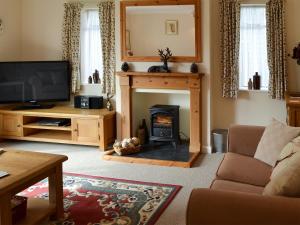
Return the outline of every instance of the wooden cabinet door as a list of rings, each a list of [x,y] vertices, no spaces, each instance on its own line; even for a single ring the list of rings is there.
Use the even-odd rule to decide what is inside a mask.
[[[20,115],[3,114],[0,118],[0,132],[1,136],[18,136],[18,137],[22,136],[22,118]]]
[[[300,109],[299,107],[291,106],[287,106],[287,124],[290,126],[296,127],[300,127]]]
[[[300,126],[300,109],[298,108],[296,108],[295,111],[295,116],[293,126],[298,127]]]
[[[93,143],[98,145],[100,140],[99,133],[99,123],[98,119],[82,118],[77,118],[79,119],[74,119],[72,122],[73,132],[72,130],[73,136],[73,141],[75,141],[83,143]]]

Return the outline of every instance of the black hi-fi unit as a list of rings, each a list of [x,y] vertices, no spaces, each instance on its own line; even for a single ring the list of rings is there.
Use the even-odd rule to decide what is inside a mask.
[[[102,109],[103,107],[103,97],[101,96],[81,96],[79,95],[74,97],[74,104],[75,108],[90,109]]]

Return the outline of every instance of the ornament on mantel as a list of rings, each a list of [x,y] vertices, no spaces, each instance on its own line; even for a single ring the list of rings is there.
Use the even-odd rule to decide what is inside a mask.
[[[121,67],[121,70],[124,72],[128,72],[130,68],[128,63],[126,62],[124,62]]]
[[[168,65],[168,61],[171,59],[172,55],[172,54],[171,50],[167,47],[164,51],[163,49],[158,49],[158,51],[160,58],[163,63],[163,68],[166,72],[170,72]]]
[[[190,72],[193,73],[198,73],[198,66],[195,62],[193,63],[192,64],[190,68]]]
[[[148,70],[149,73],[169,73],[171,72],[168,66],[168,61],[172,58],[172,54],[171,50],[167,47],[165,50],[161,49],[158,49],[158,54],[159,52],[160,59],[163,63],[163,65],[161,66],[151,66]]]

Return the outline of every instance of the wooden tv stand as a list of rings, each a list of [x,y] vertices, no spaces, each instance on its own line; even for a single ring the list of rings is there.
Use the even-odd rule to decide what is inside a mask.
[[[105,109],[76,109],[71,106],[56,106],[50,109],[19,110],[15,111],[13,106],[0,108],[0,139],[6,139],[25,140],[32,141],[47,142],[73,144],[82,145],[99,146],[100,149],[105,150],[109,144],[114,143],[116,130],[115,129],[115,117],[116,113],[113,111],[109,111]],[[38,123],[39,120],[45,119],[46,118],[61,118],[70,119],[71,123],[69,126],[45,126]]]

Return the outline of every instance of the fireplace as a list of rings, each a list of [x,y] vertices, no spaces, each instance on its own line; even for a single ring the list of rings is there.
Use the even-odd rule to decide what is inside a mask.
[[[202,79],[205,74],[199,73],[184,73],[180,72],[162,73],[136,72],[131,71],[129,72],[117,72],[121,91],[120,95],[122,104],[121,111],[118,116],[118,132],[119,140],[133,136],[133,122],[132,107],[134,98],[132,98],[132,93],[139,89],[145,90],[148,89],[151,93],[151,89],[176,90],[187,90],[189,93],[190,110],[189,111],[190,139],[182,152],[179,143],[176,150],[170,148],[162,142],[156,145],[164,145],[163,151],[156,151],[156,148],[148,154],[147,150],[141,152],[142,156],[131,155],[132,157],[108,155],[104,155],[103,159],[111,161],[118,161],[132,163],[144,163],[153,165],[168,166],[183,167],[187,168],[192,166],[199,155],[201,151],[202,124],[201,118],[202,106],[201,108],[202,90]],[[179,138],[177,134],[177,141]]]
[[[179,141],[179,106],[175,105],[154,105],[149,109],[150,113],[150,119],[151,123],[150,124],[150,141],[165,142],[170,142],[173,144],[174,148],[176,148]]]

